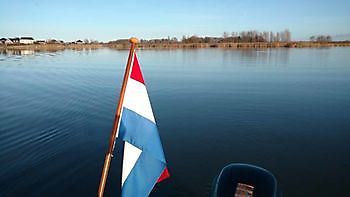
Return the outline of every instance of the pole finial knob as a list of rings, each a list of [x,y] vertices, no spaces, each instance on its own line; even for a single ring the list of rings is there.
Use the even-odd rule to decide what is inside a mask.
[[[140,41],[135,37],[132,37],[129,39],[130,43],[136,44]]]

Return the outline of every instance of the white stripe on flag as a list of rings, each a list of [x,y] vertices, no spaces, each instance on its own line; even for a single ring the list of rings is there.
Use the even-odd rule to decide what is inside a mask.
[[[124,183],[131,171],[139,157],[142,151],[136,147],[125,141],[124,150],[122,173],[122,187]]]
[[[123,104],[123,106],[133,111],[142,116],[155,123],[155,121],[149,99],[147,91],[145,85],[131,78],[129,78],[126,89]]]

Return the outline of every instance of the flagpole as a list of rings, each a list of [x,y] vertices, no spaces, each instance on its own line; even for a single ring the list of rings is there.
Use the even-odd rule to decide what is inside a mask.
[[[120,95],[116,112],[114,122],[109,142],[109,146],[108,150],[106,154],[103,168],[99,186],[98,193],[98,197],[103,197],[104,190],[107,178],[113,151],[116,137],[117,137],[118,128],[118,124],[119,124],[122,107],[127,83],[130,73],[131,68],[131,64],[136,45],[138,43],[138,39],[134,37],[133,37],[129,39],[131,45],[128,58],[123,81],[120,93]]]

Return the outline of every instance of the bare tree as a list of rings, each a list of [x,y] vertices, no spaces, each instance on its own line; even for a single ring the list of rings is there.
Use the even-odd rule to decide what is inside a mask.
[[[274,34],[271,30],[270,34],[269,38],[270,36],[270,40],[268,41],[273,42],[274,40]]]
[[[313,35],[312,37],[311,35],[310,39],[309,37],[310,41],[315,41],[316,40],[316,36]]]
[[[178,42],[178,41],[177,37],[173,37],[171,40],[171,42],[176,42],[174,43]]]
[[[239,34],[235,32],[231,32],[231,36],[233,37],[237,37],[238,35]]]
[[[223,34],[223,38],[227,38],[229,36],[228,32],[224,32]]]
[[[310,39],[311,40],[319,42],[331,42],[332,40],[331,36],[329,35],[319,35],[317,36],[311,36]],[[311,39],[312,38],[314,39]]]
[[[98,40],[92,40],[94,39],[90,40],[90,43],[94,44],[98,44],[99,43]]]
[[[280,33],[278,31],[276,34],[275,40],[276,42],[280,42]]]
[[[265,42],[269,42],[270,41],[269,37],[269,33],[266,31],[265,30],[262,34],[262,36]]]
[[[289,30],[287,29],[282,32],[280,32],[280,41],[285,42],[289,42],[291,39],[291,34]]]
[[[243,31],[241,32],[240,33],[240,40],[244,42],[248,41],[246,39],[246,33],[247,32]]]
[[[284,32],[285,36],[285,42],[290,42],[291,40],[291,33],[287,28]]]

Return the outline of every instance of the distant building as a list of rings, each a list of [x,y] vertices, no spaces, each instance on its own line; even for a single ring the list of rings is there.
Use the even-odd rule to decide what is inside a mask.
[[[78,40],[74,43],[79,44],[83,44],[83,41],[82,40]]]
[[[6,39],[4,42],[5,45],[12,44],[14,43],[9,39]]]
[[[19,44],[20,42],[20,38],[9,38],[9,40],[11,43],[12,44]]]
[[[5,41],[8,39],[6,38],[1,38],[0,40],[0,44],[5,44]]]
[[[34,43],[34,39],[31,37],[22,37],[19,39],[19,43],[22,44],[33,44]]]
[[[34,41],[34,44],[46,44],[46,41],[44,40],[38,40]]]
[[[49,39],[45,42],[48,44],[57,44],[60,42],[58,40],[54,39]]]

